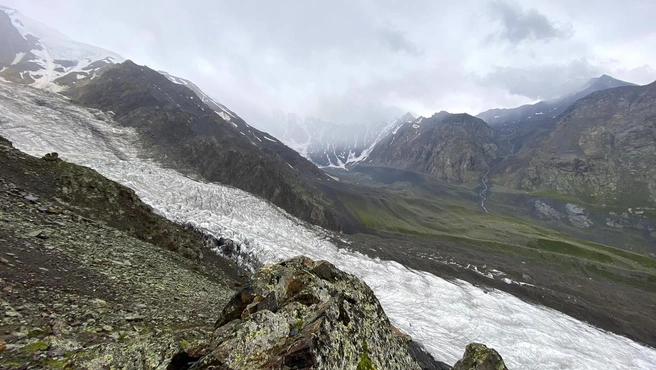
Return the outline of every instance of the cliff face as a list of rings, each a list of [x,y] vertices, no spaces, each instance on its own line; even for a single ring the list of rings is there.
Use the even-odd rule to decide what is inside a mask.
[[[429,118],[420,118],[412,122],[407,122],[378,143],[372,151],[366,164],[389,167],[425,173],[451,182],[458,183],[476,181],[488,170],[488,166],[496,157],[497,146],[493,141],[493,133],[491,128],[482,120],[466,114],[451,114],[442,111]]]
[[[514,165],[506,166],[506,172],[498,174],[500,182],[533,191],[540,190],[553,191],[574,196],[589,202],[627,207],[653,207],[656,203],[656,82],[646,86],[622,87],[598,92],[580,100],[562,115],[555,130],[536,148],[520,151]]]

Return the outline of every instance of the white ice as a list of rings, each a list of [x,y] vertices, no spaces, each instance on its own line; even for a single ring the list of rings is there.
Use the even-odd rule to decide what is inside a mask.
[[[656,350],[619,336],[604,332],[556,311],[526,303],[506,293],[494,290],[488,293],[464,281],[450,282],[428,273],[413,270],[394,262],[372,259],[355,252],[337,248],[329,241],[327,232],[307,225],[268,203],[240,190],[225,186],[198,182],[139,157],[143,154],[134,131],[119,126],[103,113],[71,106],[55,94],[0,82],[0,134],[13,141],[16,148],[35,155],[56,151],[66,160],[91,167],[110,178],[134,189],[141,198],[158,212],[177,222],[189,222],[219,235],[231,237],[256,253],[261,261],[270,263],[301,254],[330,261],[340,268],[361,277],[372,287],[393,324],[424,345],[436,358],[452,364],[462,355],[465,345],[471,342],[482,342],[498,350],[512,369],[656,369]],[[48,104],[34,104],[36,96]]]

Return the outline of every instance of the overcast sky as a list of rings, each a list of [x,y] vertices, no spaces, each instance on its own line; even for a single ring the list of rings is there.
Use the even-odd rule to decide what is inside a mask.
[[[267,116],[274,110],[348,123],[385,119],[408,110],[425,116],[440,111],[476,113],[494,107],[511,107],[541,99],[553,98],[591,78],[604,73],[642,85],[656,80],[656,0],[604,0],[494,1],[472,0],[449,1],[431,0],[293,0],[186,0],[0,0],[5,4],[78,40],[114,51],[136,62],[192,80],[204,90],[254,124],[266,127]]]

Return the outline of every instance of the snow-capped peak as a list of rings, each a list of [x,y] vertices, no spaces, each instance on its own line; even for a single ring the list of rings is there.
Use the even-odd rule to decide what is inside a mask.
[[[106,65],[123,62],[124,58],[118,54],[104,49],[76,41],[61,33],[8,7],[0,6],[0,23],[5,23],[0,29],[0,40],[10,40],[5,46],[0,61],[1,76],[12,81],[55,90],[60,90],[75,83],[79,80],[87,78],[93,78],[97,70]]]

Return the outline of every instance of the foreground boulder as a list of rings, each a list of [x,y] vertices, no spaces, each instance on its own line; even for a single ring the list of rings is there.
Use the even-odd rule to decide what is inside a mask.
[[[263,267],[253,278],[252,282],[233,297],[225,307],[217,322],[210,344],[180,352],[172,361],[169,369],[399,369],[421,369],[408,353],[409,337],[392,328],[388,319],[373,292],[366,284],[357,278],[341,271],[328,262],[316,262],[304,257],[298,257],[273,265]]]
[[[504,362],[500,355],[493,349],[489,348],[482,344],[472,343],[467,346],[463,358],[454,365],[453,370],[508,370]]]

